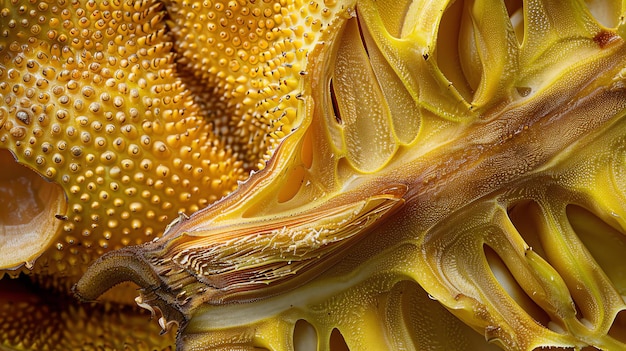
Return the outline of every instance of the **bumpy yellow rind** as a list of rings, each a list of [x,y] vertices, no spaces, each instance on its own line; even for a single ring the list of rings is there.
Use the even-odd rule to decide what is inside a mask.
[[[3,279],[0,283],[0,349],[5,350],[121,350],[164,351],[173,350],[174,333],[160,335],[160,327],[155,323],[146,323],[151,317],[147,311],[141,311],[138,307],[108,302],[103,303],[78,305],[71,296],[60,296],[54,292],[36,287],[24,279]]]
[[[17,181],[36,182],[37,175],[61,188],[62,194],[55,190],[56,198],[49,199],[36,192],[8,200],[17,203],[31,202],[38,203],[31,216],[41,213],[45,220],[25,231],[3,222],[3,240],[13,244],[2,248],[0,268],[13,270],[22,266],[51,274],[61,272],[66,276],[79,276],[87,264],[106,251],[151,240],[161,234],[167,224],[181,213],[191,213],[215,201],[234,189],[246,174],[241,164],[213,133],[208,115],[194,101],[179,74],[174,59],[172,36],[166,26],[164,5],[154,1],[97,1],[35,2],[5,1],[0,9],[0,148],[11,151],[18,163],[33,170],[30,176],[7,157],[3,157],[3,167]]]
[[[205,1],[174,0],[166,2],[174,40],[174,48],[180,56],[177,61],[180,70],[190,76],[190,88],[201,106],[216,106],[206,110],[214,117],[216,132],[244,163],[244,168],[251,170],[262,169],[283,137],[299,126],[302,118],[298,108],[301,91],[300,78],[306,74],[303,65],[308,51],[307,47],[316,42],[328,21],[332,19],[330,8],[334,1],[323,4],[316,2],[304,3],[298,8],[290,6],[289,2],[271,1],[250,2],[239,0],[225,1],[221,0]]]

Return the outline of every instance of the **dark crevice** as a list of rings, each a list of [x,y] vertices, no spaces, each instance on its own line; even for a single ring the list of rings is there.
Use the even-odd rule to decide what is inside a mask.
[[[621,342],[626,344],[626,310],[621,310],[617,315],[613,322],[613,323],[608,333],[608,335]]]
[[[523,43],[524,33],[524,25],[523,0],[505,0],[505,4],[511,23],[516,35],[519,44]]]
[[[508,15],[511,16],[522,9],[523,7],[523,0],[505,0],[505,5],[507,9]]]
[[[333,113],[338,124],[343,124],[343,122],[341,116],[340,110],[337,99],[334,86],[333,85],[333,81],[331,78],[329,89],[332,102]]]
[[[571,295],[574,306],[576,313],[576,318],[583,324],[589,327],[590,329],[594,327],[590,323],[590,321],[584,317],[584,315],[580,307],[579,306],[579,301],[583,302],[579,297],[577,300],[576,296],[572,296]],[[581,322],[584,320],[586,322]]]
[[[332,330],[332,331],[329,342],[329,347],[330,351],[351,351],[346,343],[344,338],[340,331],[336,328]]]
[[[542,211],[539,205],[534,201],[526,200],[528,201],[521,201],[512,205],[508,210],[509,219],[518,231],[520,235],[531,249],[542,258],[547,261],[548,261],[538,233],[539,233],[539,224],[532,220],[533,217],[540,216]]]
[[[364,35],[364,30],[362,21],[360,17],[360,16],[357,15],[356,18],[359,34],[361,42],[366,53],[369,58],[370,56],[367,44]]]
[[[461,21],[463,17],[464,5],[464,1],[456,1],[447,8],[442,16],[438,31],[435,53],[438,67],[456,90],[461,94],[466,101],[471,101],[473,93],[472,89],[464,72],[462,67],[460,53],[460,41]],[[429,55],[425,54],[424,59],[430,59]]]
[[[529,96],[532,92],[532,88],[528,87],[516,87],[516,90],[520,97],[525,97]]]

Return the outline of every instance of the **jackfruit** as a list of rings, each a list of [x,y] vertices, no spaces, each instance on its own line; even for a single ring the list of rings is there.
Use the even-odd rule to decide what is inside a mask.
[[[301,0],[207,2],[166,2],[165,7],[181,77],[192,77],[188,94],[196,106],[217,106],[209,115],[230,115],[216,122],[224,136],[215,136],[252,175],[227,197],[190,214],[181,214],[165,228],[163,236],[136,246],[127,246],[101,255],[72,289],[82,301],[92,301],[120,283],[130,281],[139,287],[136,304],[148,310],[168,336],[177,328],[176,349],[357,350],[492,350],[590,349],[615,350],[626,349],[625,206],[626,56],[623,3],[607,1],[489,0],[441,1]]]

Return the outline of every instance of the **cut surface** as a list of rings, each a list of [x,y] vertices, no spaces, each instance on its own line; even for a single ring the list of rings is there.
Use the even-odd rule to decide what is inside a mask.
[[[0,18],[0,146],[46,179],[61,185],[69,202],[55,240],[35,266],[36,298],[0,295],[4,300],[23,303],[15,320],[5,308],[3,345],[38,348],[41,340],[64,340],[59,348],[76,348],[82,339],[101,347],[100,335],[112,336],[111,348],[124,344],[134,325],[151,345],[152,338],[140,330],[177,330],[177,349],[353,350],[410,349],[483,350],[617,350],[626,349],[626,279],[620,259],[626,255],[626,32],[623,1],[374,0],[155,1],[153,0],[2,3]],[[12,191],[22,176],[7,177],[4,195],[29,199],[5,204],[16,211],[40,211],[53,193],[29,177],[27,190]],[[122,281],[139,285],[135,302],[153,314],[156,322],[138,326],[134,310],[111,302]],[[82,276],[73,291],[89,303],[106,291],[104,308],[71,305],[64,294],[49,299],[43,286],[72,282]],[[61,317],[57,328],[16,329],[15,325],[30,323],[33,307]],[[91,331],[67,335],[74,319]],[[27,218],[2,216],[8,228]]]

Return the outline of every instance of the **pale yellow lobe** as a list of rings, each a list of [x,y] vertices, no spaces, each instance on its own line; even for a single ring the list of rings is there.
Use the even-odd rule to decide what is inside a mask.
[[[16,267],[25,264],[32,268],[35,260],[48,248],[60,226],[60,222],[55,216],[66,212],[67,206],[62,188],[58,185],[49,183],[40,177],[33,177],[31,170],[14,162],[12,154],[5,150],[0,150],[0,163],[5,167],[0,180],[0,196],[3,200],[3,210],[0,216],[2,227],[0,234],[0,246],[5,254],[0,257],[0,267]],[[18,255],[8,254],[12,252],[20,254]],[[43,233],[41,228],[47,228]]]

